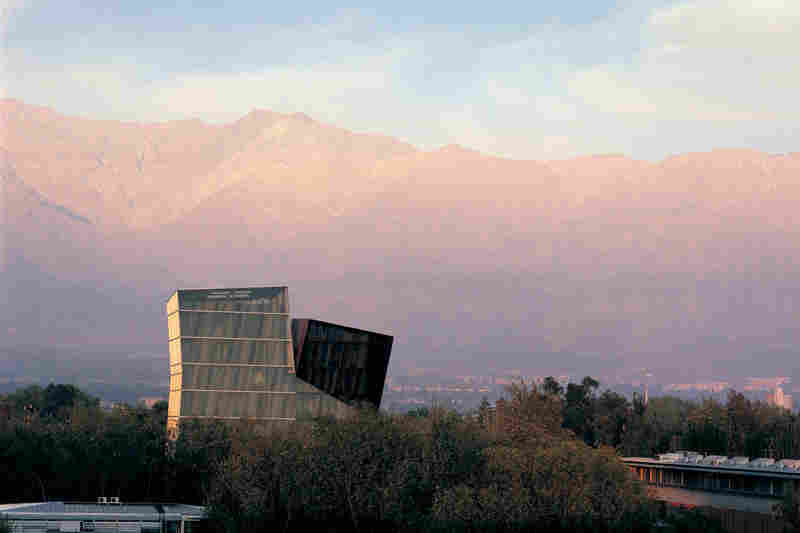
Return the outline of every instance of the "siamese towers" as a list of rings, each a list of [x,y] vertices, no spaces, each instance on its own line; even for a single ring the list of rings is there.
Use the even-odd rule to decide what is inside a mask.
[[[344,417],[356,406],[379,408],[393,339],[389,336],[311,319],[291,321],[287,287],[176,290],[166,304],[169,337],[170,383],[167,429],[173,438],[181,422],[194,419],[245,420],[271,430],[304,418],[325,415]]]

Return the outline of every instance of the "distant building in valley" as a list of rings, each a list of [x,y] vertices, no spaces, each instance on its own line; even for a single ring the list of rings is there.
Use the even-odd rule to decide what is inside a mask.
[[[767,397],[767,403],[774,406],[782,407],[786,409],[791,411],[793,408],[793,400],[792,395],[785,394],[781,386],[777,386]]]
[[[165,401],[167,398],[159,397],[141,397],[138,399],[138,403],[147,408],[153,409],[154,405],[161,401]]]
[[[476,416],[483,425],[492,435],[497,436],[506,434],[509,429],[509,402],[503,398],[499,398],[496,402],[494,406],[488,406],[484,409],[480,409]]]

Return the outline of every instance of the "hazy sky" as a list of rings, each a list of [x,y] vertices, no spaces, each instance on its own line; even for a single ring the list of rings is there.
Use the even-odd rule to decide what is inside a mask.
[[[386,3],[377,8],[356,5],[334,9],[329,2],[241,2],[220,7],[221,2],[137,2],[2,0],[4,95],[69,113],[127,120],[161,120],[196,117],[212,121],[230,121],[254,108],[306,112],[315,118],[347,128],[389,134],[428,148],[455,143],[506,156],[522,158],[556,158],[582,153],[622,152],[640,158],[661,158],[672,153],[723,147],[750,147],[772,152],[797,151],[800,137],[800,1],[764,0],[493,2],[404,1]]]

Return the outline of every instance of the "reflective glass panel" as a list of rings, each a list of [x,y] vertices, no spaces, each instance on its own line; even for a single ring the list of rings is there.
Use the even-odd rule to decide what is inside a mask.
[[[267,339],[272,338],[289,339],[288,318],[281,316],[192,312],[181,312],[180,314],[180,332],[182,336],[197,337],[250,338]]]
[[[313,320],[299,319],[292,322],[292,328],[297,376],[341,400],[348,403],[367,401],[377,407],[380,403],[391,349],[392,340],[390,336],[362,331]]]
[[[224,366],[183,364],[183,387],[187,389],[212,389],[229,390],[293,392],[295,378],[286,367],[280,368],[252,366]]]
[[[268,365],[286,365],[290,362],[289,358],[291,346],[288,341],[265,341],[226,340],[192,339],[182,339],[182,357],[185,362],[230,363],[262,363]]]
[[[185,391],[182,394],[182,415],[187,416],[230,417],[263,418],[295,418],[295,394],[276,394],[253,392]]]
[[[229,311],[277,313],[288,313],[288,290],[284,287],[270,287],[266,288],[194,290],[185,290],[179,291],[181,309],[193,309]]]

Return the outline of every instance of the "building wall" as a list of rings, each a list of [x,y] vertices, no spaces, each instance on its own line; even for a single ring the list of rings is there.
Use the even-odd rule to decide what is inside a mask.
[[[368,405],[378,409],[381,400],[393,338],[389,336],[309,319],[290,321],[287,287],[269,288],[180,290],[175,292],[166,304],[169,339],[170,367],[170,387],[167,429],[172,438],[176,436],[180,421],[195,418],[246,421],[271,432],[296,420],[324,416],[343,418],[353,414],[357,406]]]
[[[170,387],[168,417],[168,429],[174,433],[180,420],[192,418],[210,418],[226,420],[245,419],[267,423],[285,423],[296,419],[294,362],[289,323],[288,291],[286,287],[252,289],[186,290],[176,291],[167,303],[170,362]]]
[[[340,419],[346,418],[355,413],[355,408],[300,379],[297,380],[296,409],[296,414],[297,420],[303,420],[323,416],[328,416]]]
[[[715,518],[719,519],[725,529],[733,533],[756,532],[773,533],[784,532],[785,522],[775,519],[774,506],[779,503],[785,492],[799,489],[797,480],[770,477],[767,471],[763,476],[753,475],[745,475],[723,471],[717,472],[694,471],[678,468],[670,468],[666,465],[657,468],[639,464],[628,463],[630,469],[637,478],[647,483],[651,497],[678,508],[695,508]]]
[[[292,321],[292,331],[297,377],[313,387],[305,387],[302,394],[307,395],[310,406],[318,401],[324,410],[341,410],[339,403],[350,405],[368,404],[375,408],[380,407],[393,338],[390,336],[310,319],[297,319]],[[339,402],[334,402],[329,398],[313,398],[315,394],[328,395]]]
[[[720,521],[723,527],[731,533],[784,533],[788,530],[786,522],[777,519],[767,514],[752,512],[740,511],[729,509],[702,508],[701,512]]]

